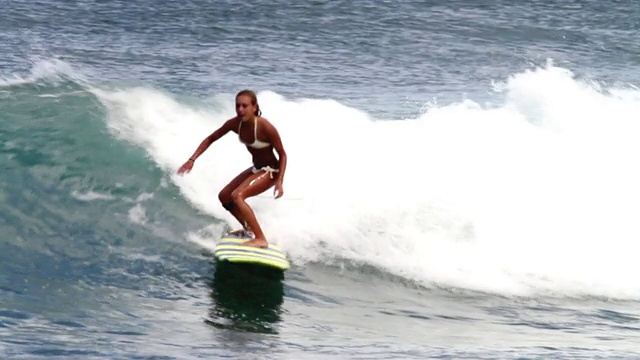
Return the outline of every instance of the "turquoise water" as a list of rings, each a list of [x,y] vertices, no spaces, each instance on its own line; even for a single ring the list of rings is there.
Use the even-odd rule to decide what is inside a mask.
[[[303,4],[208,2],[38,2],[9,1],[0,26],[0,166],[0,354],[4,358],[186,359],[211,357],[300,359],[549,358],[637,358],[640,285],[637,277],[639,178],[637,170],[640,100],[635,29],[640,7],[608,1],[559,4],[491,2],[481,6],[471,2],[308,2]],[[250,156],[231,135],[214,144],[198,161],[192,173],[181,178],[174,173],[204,137],[233,115],[233,95],[242,88],[256,89],[263,114],[278,127],[290,158],[283,199],[273,200],[268,192],[250,200],[269,238],[286,250],[293,265],[281,283],[238,271],[222,275],[214,267],[211,251],[222,232],[237,225],[218,203],[217,193],[233,176],[250,165]]]

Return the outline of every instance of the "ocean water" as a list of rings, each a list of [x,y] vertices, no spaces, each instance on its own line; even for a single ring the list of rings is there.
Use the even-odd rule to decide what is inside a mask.
[[[213,358],[250,359],[581,359],[640,358],[640,263],[637,256],[640,240],[640,173],[636,166],[640,152],[640,46],[637,41],[640,5],[616,1],[432,1],[164,1],[0,1],[0,167],[0,357],[10,359],[190,359]],[[216,272],[211,251],[222,232],[237,226],[216,199],[219,190],[250,163],[249,155],[231,134],[212,145],[187,176],[176,176],[176,169],[191,155],[201,140],[234,114],[234,94],[245,88],[256,89],[263,114],[278,128],[289,157],[283,198],[274,201],[269,192],[249,200],[270,240],[285,249],[293,265],[280,283],[238,270],[226,275]]]

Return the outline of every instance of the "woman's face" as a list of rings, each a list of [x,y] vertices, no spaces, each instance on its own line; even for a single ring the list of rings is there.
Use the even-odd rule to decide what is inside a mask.
[[[238,117],[244,121],[252,119],[255,115],[257,109],[257,105],[252,103],[250,96],[241,95],[236,98],[236,112]]]

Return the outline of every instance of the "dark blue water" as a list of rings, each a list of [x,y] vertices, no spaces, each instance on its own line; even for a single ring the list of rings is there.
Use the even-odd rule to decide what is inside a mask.
[[[256,359],[593,358],[638,358],[640,280],[636,258],[640,193],[637,163],[640,105],[637,33],[640,5],[610,1],[540,2],[378,2],[314,1],[305,3],[206,1],[169,2],[3,1],[0,22],[0,235],[0,355],[5,358],[185,359],[219,357]],[[237,225],[218,203],[217,192],[251,161],[236,139],[223,138],[202,156],[191,174],[181,177],[174,174],[203,138],[233,115],[233,95],[244,88],[256,89],[263,114],[278,127],[290,158],[283,199],[273,200],[268,192],[250,201],[270,240],[284,247],[293,265],[282,281],[271,281],[252,273],[216,271],[211,252],[222,232]]]

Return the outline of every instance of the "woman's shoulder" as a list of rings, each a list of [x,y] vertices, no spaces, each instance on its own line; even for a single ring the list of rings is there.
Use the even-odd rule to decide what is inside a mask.
[[[236,116],[232,118],[227,120],[223,125],[223,127],[226,127],[235,132],[237,132],[240,121],[239,117]]]
[[[261,116],[258,116],[257,118],[260,124],[263,124],[267,126],[268,127],[274,127],[272,123],[266,118]]]

